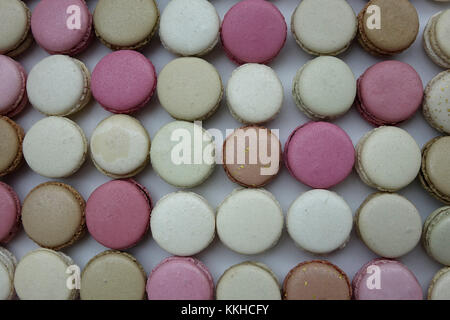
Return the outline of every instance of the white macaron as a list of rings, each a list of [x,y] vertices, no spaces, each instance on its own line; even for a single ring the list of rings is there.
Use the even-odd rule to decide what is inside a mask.
[[[13,284],[15,268],[17,264],[17,261],[13,254],[6,249],[0,246],[0,300],[8,300],[13,299],[15,295],[14,284]]]

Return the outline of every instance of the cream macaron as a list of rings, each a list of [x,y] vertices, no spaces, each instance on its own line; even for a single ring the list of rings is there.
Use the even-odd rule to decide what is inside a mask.
[[[444,265],[450,266],[450,246],[448,245],[450,241],[450,206],[446,206],[433,211],[426,220],[423,227],[422,239],[422,243],[429,256],[438,262]]]
[[[450,300],[450,268],[443,268],[436,273],[431,282],[428,291],[428,300]]]
[[[423,104],[423,114],[428,123],[437,130],[445,134],[450,134],[450,70],[447,70],[440,73],[430,81],[425,89]]]
[[[436,14],[431,17],[423,33],[423,42],[425,51],[434,63],[444,68],[450,68],[450,43],[448,39],[450,38],[450,9],[447,9]]]
[[[17,261],[13,254],[6,249],[0,246],[0,300],[10,300],[15,297],[14,280],[14,276],[15,270],[17,263]]]
[[[33,41],[33,37],[30,31],[31,23],[31,12],[25,3],[19,0],[0,0],[0,53],[12,57],[16,56],[28,49]]]

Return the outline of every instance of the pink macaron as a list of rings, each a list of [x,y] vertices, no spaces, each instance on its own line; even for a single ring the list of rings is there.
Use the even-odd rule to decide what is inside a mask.
[[[20,225],[21,210],[21,206],[20,201],[17,195],[13,189],[8,185],[4,183],[0,182],[0,244],[5,244],[9,242],[14,236],[18,230]]]
[[[149,227],[151,208],[152,210],[152,202],[148,192],[145,187],[130,179],[126,180],[114,180],[106,183],[97,188],[91,195],[86,204],[86,224],[89,231],[93,238],[106,247],[119,250],[125,249],[133,246],[139,242],[146,233]]]
[[[32,33],[37,43],[45,50],[51,54],[63,54],[72,56],[80,53],[86,49],[90,43],[93,37],[93,21],[92,16],[84,0],[41,0],[33,10],[31,20],[31,27]]]
[[[358,110],[364,119],[375,126],[390,125],[396,125],[412,117],[421,105],[423,97],[423,86],[421,78],[414,68],[404,62],[396,61],[385,61],[376,64],[367,69],[358,80],[357,84],[358,90],[357,96],[355,101]]]
[[[151,300],[214,300],[214,284],[212,276],[206,266],[198,260],[190,257],[177,257],[173,256],[165,259],[153,269],[148,279],[146,287],[148,299]]]
[[[352,141],[345,131],[333,124],[326,122],[309,122],[295,129],[289,137],[285,145],[284,156],[285,164],[292,176],[301,182],[313,188],[327,189],[341,182],[351,173],[355,160],[355,150]]]
[[[157,78],[155,69],[150,60],[140,53],[132,50],[121,50],[109,54],[102,59],[96,66],[92,74],[92,78],[91,87],[94,98],[107,110],[114,113],[132,113],[144,107],[151,98],[156,88]]]
[[[268,63],[276,57],[284,45],[287,34],[287,28],[285,20],[282,14],[274,4],[264,0],[243,0],[234,5],[225,15],[223,21],[221,28],[221,40],[225,51],[228,57],[237,64],[252,63]]]
[[[359,300],[423,300],[423,294],[421,286],[413,273],[404,265],[396,260],[384,259],[374,259],[366,264],[358,271],[353,280],[352,287],[353,287],[354,299]]]
[[[23,67],[17,62],[8,56],[0,55],[0,115],[6,116],[10,118],[14,117],[22,111],[28,103],[28,99],[26,91],[26,82],[27,76]]]

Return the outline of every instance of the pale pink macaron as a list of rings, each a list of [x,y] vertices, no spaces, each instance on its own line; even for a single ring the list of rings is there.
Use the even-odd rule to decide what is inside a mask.
[[[0,115],[6,116],[10,118],[14,117],[22,111],[28,103],[28,99],[26,91],[26,82],[27,76],[23,67],[17,62],[11,58],[4,55],[0,55]]]
[[[309,122],[295,129],[289,137],[285,145],[284,158],[285,164],[292,176],[301,182],[313,188],[327,189],[341,182],[351,173],[355,160],[355,150],[352,141],[345,131],[336,125],[326,122]]]
[[[423,86],[422,81],[419,75],[413,67],[403,62],[391,60],[378,63],[367,69],[360,77],[357,82],[358,90],[356,100],[356,105],[358,110],[364,119],[375,126],[388,125],[396,125],[412,117],[421,105],[423,97]]]
[[[157,78],[155,69],[150,60],[140,53],[132,50],[120,50],[109,54],[102,59],[96,66],[92,74],[91,88],[94,98],[107,110],[114,113],[132,113],[144,107],[151,98],[156,88]]]
[[[251,63],[268,63],[276,57],[283,47],[286,40],[287,32],[287,26],[283,15],[275,5],[265,0],[245,0],[237,3],[228,11],[224,17],[221,29],[221,39],[225,52],[230,59],[238,64]]]
[[[178,257],[174,256],[165,259],[153,269],[148,279],[146,288],[147,294],[149,300],[214,300],[214,284],[212,276],[206,266],[198,260],[190,257]]]
[[[86,224],[91,236],[104,246],[113,249],[122,250],[136,245],[143,237],[146,233],[149,227],[150,215],[152,208],[152,201],[145,187],[130,179],[126,180],[113,180],[102,185],[93,191],[86,204]]]
[[[9,242],[14,236],[17,232],[20,226],[21,208],[20,200],[14,190],[8,185],[4,183],[0,182],[0,244],[5,244]]]
[[[63,54],[72,56],[78,54],[86,49],[90,43],[93,37],[93,29],[92,16],[84,0],[41,0],[33,10],[31,20],[31,29],[36,42],[45,50],[51,54]]]

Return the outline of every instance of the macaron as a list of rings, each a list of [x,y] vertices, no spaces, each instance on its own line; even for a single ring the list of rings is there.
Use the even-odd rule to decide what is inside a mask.
[[[424,224],[422,238],[422,242],[425,249],[429,256],[440,263],[445,265],[450,266],[450,248],[448,244],[450,240],[450,207],[446,206],[436,210],[430,214]]]
[[[184,57],[173,60],[166,65],[161,71],[158,78],[157,91],[159,100],[164,109],[175,119],[189,121],[200,120],[204,120],[210,117],[218,108],[223,95],[223,87],[221,78],[216,68],[205,60],[193,57]]]
[[[0,115],[12,118],[20,113],[28,104],[28,99],[26,89],[26,83],[27,75],[23,67],[17,62],[8,56],[0,55]]]
[[[363,266],[356,274],[353,279],[352,284],[355,300],[423,300],[423,295],[422,288],[414,274],[404,265],[398,261],[387,259],[374,259]]]
[[[286,142],[284,150],[284,158],[285,164],[292,176],[299,181],[313,188],[326,189],[336,185],[343,181],[351,172],[355,161],[355,150],[352,141],[345,131],[333,124],[326,122],[310,122],[296,128],[291,134]]]
[[[232,181],[245,187],[259,188],[264,186],[273,180],[278,175],[282,159],[281,148],[281,144],[278,137],[269,129],[259,126],[253,125],[237,129],[225,139],[223,146],[223,166],[228,178]]]
[[[253,63],[249,63],[241,66],[234,70],[228,82],[226,92],[227,104],[231,113],[235,119],[244,124],[258,124],[270,121],[276,117],[282,108],[284,97],[284,90],[281,81],[273,69],[265,65]]]
[[[323,56],[314,59],[302,66],[298,71],[293,81],[292,94],[296,105],[305,115],[314,120],[329,120],[337,118],[345,114],[353,105],[355,99],[357,88],[355,76],[349,66],[343,61],[337,58],[328,56]]]
[[[152,212],[150,223],[152,236],[159,246],[171,254],[181,256],[189,256],[197,254],[202,251],[213,241],[215,234],[215,211],[209,204],[206,199],[196,193],[190,192],[178,191],[167,195],[160,199],[156,204]]]
[[[109,250],[101,253],[92,258],[85,267],[81,275],[80,296],[81,300],[143,300],[145,296],[146,272],[140,263],[130,254],[123,252]]]
[[[371,0],[365,6],[358,15],[358,40],[364,50],[373,55],[378,56],[389,56],[401,53],[410,47],[414,42],[418,34],[419,28],[419,18],[416,8],[407,0]],[[378,7],[380,11],[381,23],[380,29],[375,27],[367,20],[372,19],[373,12],[367,9],[373,5]]]
[[[31,29],[36,42],[45,50],[51,54],[77,55],[86,49],[89,45],[93,37],[93,21],[92,16],[84,0],[42,0],[35,6],[31,19]]]
[[[170,257],[165,259],[155,267],[149,275],[146,287],[147,295],[149,300],[214,300],[214,281],[208,269],[203,263],[196,259],[189,257]]]
[[[126,49],[135,50],[139,49],[148,44],[156,31],[159,21],[159,11],[155,0],[130,0],[126,1],[118,0],[99,0],[94,11],[93,18],[96,36],[104,45],[113,50],[122,50]]]
[[[266,64],[270,62],[279,54],[285,43],[287,35],[287,26],[284,17],[277,7],[269,1],[261,0],[243,0],[232,6],[223,18],[220,35],[222,44],[226,54],[232,61],[238,64],[251,63],[262,63]]]
[[[216,300],[281,300],[281,292],[278,280],[272,270],[264,264],[257,262],[247,261],[232,266],[223,273],[218,282],[216,288]]]
[[[0,150],[2,150],[0,157],[0,177],[7,175],[15,171],[23,162],[23,156],[22,147],[24,135],[24,130],[16,123],[12,120],[7,117],[0,116]]]
[[[30,191],[23,202],[22,211],[22,224],[27,235],[39,246],[55,250],[59,250],[73,244],[84,234],[85,228],[85,201],[78,191],[69,185],[59,182],[47,182],[37,186]]]
[[[431,282],[428,291],[428,300],[450,300],[450,268],[443,268],[436,273]]]
[[[450,134],[450,70],[448,70],[440,73],[430,81],[425,89],[423,105],[423,114],[428,123],[437,130],[445,134]]]
[[[99,171],[104,174],[115,179],[126,178],[134,176],[143,170],[149,162],[150,138],[146,130],[141,123],[137,119],[127,115],[113,115],[101,121],[94,130],[91,136],[90,145],[91,158],[94,164]]]
[[[109,54],[102,58],[93,70],[91,87],[94,98],[107,110],[114,113],[123,113],[128,114],[139,110],[146,106],[153,94],[156,88],[157,78],[155,69],[150,60],[140,53],[132,50],[121,50]]]
[[[214,48],[219,40],[220,18],[214,6],[208,0],[170,0],[162,13],[159,29],[159,36],[162,44],[169,51],[182,56],[201,56],[206,54]]]
[[[17,261],[13,254],[6,249],[0,246],[0,300],[11,300],[15,297],[14,280],[14,274],[17,263]]]
[[[396,125],[405,121],[412,117],[422,104],[423,96],[423,86],[422,81],[418,73],[408,64],[398,61],[391,60],[377,63],[366,70],[359,78],[357,84],[358,90],[355,102],[357,108],[363,118],[374,126],[389,125]]]
[[[352,291],[348,277],[341,269],[329,262],[324,260],[312,260],[314,261],[302,262],[289,271],[284,281],[283,288],[283,300],[350,300],[352,295]]]
[[[27,92],[30,103],[40,112],[48,116],[67,116],[77,112],[84,108],[89,102],[91,98],[91,91],[90,87],[91,79],[90,72],[84,63],[79,60],[63,55],[53,55],[43,59],[33,67],[28,76],[27,81]]]
[[[86,138],[82,129],[74,122],[68,118],[52,116],[40,120],[31,127],[26,134],[23,143],[23,152],[25,160],[31,169],[42,176],[50,178],[62,178],[70,176],[77,172],[84,162],[86,157],[88,145]]]
[[[450,136],[435,137],[427,143],[425,145],[422,150],[422,163],[419,175],[420,181],[425,190],[431,195],[440,201],[450,206],[450,171],[449,167],[450,157]]]
[[[392,193],[382,193],[378,192],[368,196],[358,209],[355,219],[358,235],[368,248],[378,255],[387,258],[398,258],[408,253],[414,249],[420,240],[422,231],[422,221],[418,210],[409,200],[400,195]]]
[[[14,57],[22,53],[27,50],[33,41],[33,38],[30,32],[31,18],[31,12],[25,3],[19,0],[0,0],[0,54],[6,55]]]
[[[69,257],[61,252],[40,248],[28,253],[21,259],[17,265],[14,277],[14,286],[18,297],[22,300],[75,300],[78,296],[78,290],[69,288],[68,289],[67,282],[69,276],[66,272],[69,266],[74,266],[74,261]]]
[[[21,224],[21,204],[18,196],[14,190],[8,185],[6,183],[0,182],[0,222],[1,220],[0,229],[0,244],[7,244],[16,234]]]
[[[356,148],[356,163],[355,167],[362,181],[369,186],[377,189],[381,191],[394,192],[407,186],[415,179],[419,172],[421,165],[421,154],[420,149],[413,137],[406,130],[391,126],[383,126],[374,129],[365,134],[359,141]]]
[[[315,189],[302,194],[293,202],[289,208],[286,219],[287,230],[289,235],[299,247],[311,253],[318,254],[327,254],[344,247],[350,239],[350,235],[353,225],[353,221],[352,210],[344,199],[336,193],[327,190]]]
[[[294,37],[299,46],[305,51],[310,54],[317,55],[337,55],[348,49],[357,33],[357,19],[355,13],[350,5],[344,0],[304,0],[298,5],[293,14],[291,20],[291,29]]]
[[[437,13],[430,18],[423,33],[423,44],[425,51],[432,61],[439,66],[446,69],[450,68],[450,45],[447,40],[450,36],[450,8]]]
[[[201,184],[210,176],[215,167],[215,144],[212,136],[207,131],[197,124],[183,121],[173,121],[161,127],[154,137],[150,152],[151,164],[156,173],[166,182],[178,188],[192,188]]]
[[[229,195],[224,200],[217,209],[216,224],[218,236],[223,244],[230,249],[238,253],[247,255],[263,253],[275,246],[278,242],[281,235],[284,223],[283,213],[280,204],[271,193],[263,189],[236,189]]]
[[[100,186],[94,190],[87,201],[85,213],[86,217],[86,224],[91,236],[101,244],[108,248],[120,250],[129,248],[137,244],[145,235],[149,229],[150,215],[152,208],[152,201],[146,188],[133,180],[129,179],[127,180],[112,180]]]

